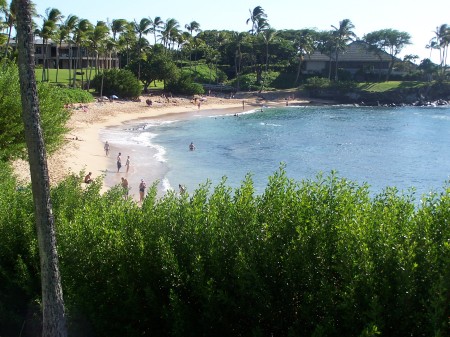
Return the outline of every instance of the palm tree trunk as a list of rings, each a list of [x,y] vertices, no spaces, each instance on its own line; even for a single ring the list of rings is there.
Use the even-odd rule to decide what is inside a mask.
[[[338,52],[338,51],[336,48],[335,57],[335,73],[334,80],[337,81],[338,81],[338,55],[339,57]]]
[[[59,64],[59,50],[61,47],[62,42],[60,42],[59,48],[57,44],[56,49],[56,83],[58,83]]]
[[[299,78],[300,78],[302,62],[303,60],[303,58],[300,54],[299,60],[299,64],[298,66],[296,78],[294,82],[294,85],[297,85],[298,83]]]
[[[73,57],[72,52],[73,54],[72,47],[71,43],[68,44],[69,50],[69,72],[68,76],[69,80],[69,86],[72,78],[71,73],[72,75],[72,65]]]
[[[24,123],[25,135],[29,159],[37,234],[39,250],[41,275],[43,324],[42,337],[67,337],[67,329],[57,250],[55,226],[50,195],[50,188],[45,148],[40,121],[40,115],[34,68],[34,48],[32,27],[31,0],[17,0],[16,5],[17,14],[18,58],[20,83],[22,102],[22,116]]]

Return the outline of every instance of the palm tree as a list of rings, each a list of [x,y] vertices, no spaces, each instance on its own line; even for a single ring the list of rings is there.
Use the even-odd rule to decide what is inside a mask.
[[[151,32],[153,33],[154,37],[154,44],[156,44],[157,40],[156,36],[157,32],[159,32],[163,24],[161,17],[157,16],[153,19],[150,19],[151,25]]]
[[[49,65],[47,61],[48,40],[53,38],[55,36],[57,28],[57,22],[64,18],[62,14],[58,9],[54,8],[46,8],[46,16],[44,17],[43,26],[40,35],[43,40],[44,49],[43,68],[42,77],[42,81],[49,81]],[[45,73],[47,69],[47,73]]]
[[[112,33],[112,40],[110,44],[112,49],[111,48],[110,61],[112,60],[112,54],[114,54],[114,57],[117,58],[117,48],[119,44],[117,34],[122,33],[126,30],[126,26],[128,25],[128,21],[124,19],[114,19],[111,24],[110,28]],[[112,64],[110,64],[109,68],[112,68]],[[114,65],[117,66],[119,65]]]
[[[89,42],[89,48],[95,55],[95,74],[98,74],[99,68],[98,64],[99,56],[99,52],[103,47],[106,43],[109,33],[109,29],[106,23],[102,21],[98,21],[94,29],[89,31],[87,35],[87,38]],[[88,85],[90,82],[91,75],[89,76]],[[92,64],[90,70],[90,75],[92,70]],[[89,89],[89,84],[88,87]]]
[[[114,19],[111,24],[111,27],[110,27],[114,41],[117,41],[117,34],[120,33],[124,32],[127,24],[128,24],[127,20],[123,19]]]
[[[234,62],[235,76],[237,80],[236,85],[236,89],[240,91],[240,85],[239,78],[241,73],[241,69],[243,54],[241,48],[242,45],[247,38],[249,33],[245,32],[233,32],[231,42],[232,40],[233,48],[235,49],[234,54]]]
[[[435,49],[439,49],[440,63],[440,68],[443,75],[445,72],[446,67],[447,63],[448,49],[450,42],[450,28],[447,24],[443,24],[436,28],[434,41],[435,43]]]
[[[134,23],[135,32],[136,32],[138,36],[137,53],[139,59],[138,64],[138,79],[140,79],[141,58],[141,54],[142,50],[141,51],[142,42],[141,40],[143,35],[147,35],[150,32],[151,28],[151,20],[148,18],[142,18],[138,24],[135,20]]]
[[[269,44],[275,37],[277,33],[275,29],[271,28],[270,28],[263,31],[262,31],[261,35],[264,41],[266,48],[266,56],[265,69],[266,73],[268,71],[269,55]]]
[[[86,45],[87,36],[89,31],[93,30],[93,27],[89,20],[85,19],[80,19],[78,23],[74,30],[74,42],[77,48],[77,55],[74,69],[73,84],[74,88],[76,85],[77,70],[79,69],[82,74],[83,67],[82,58],[83,54],[82,50]],[[83,76],[82,78],[82,88],[83,86]]]
[[[71,55],[72,57],[71,44],[71,35],[73,32],[75,27],[79,20],[77,16],[73,15],[69,15],[66,19],[63,24],[60,25],[58,32],[59,47],[57,47],[57,62],[56,81],[58,84],[59,62],[59,49],[61,49],[63,42],[68,42],[69,50],[69,79],[71,72],[72,66],[72,62]]]
[[[267,21],[267,16],[264,11],[264,9],[260,6],[256,6],[253,10],[249,9],[250,15],[251,16],[247,19],[246,24],[247,24],[251,22],[252,26],[251,30],[249,32],[253,35],[255,35],[259,33],[264,26],[265,28]]]
[[[55,219],[52,213],[52,207],[46,153],[40,121],[40,113],[34,68],[34,49],[31,10],[31,0],[16,0],[18,49],[19,53],[18,57],[20,84],[22,100],[22,116],[24,123],[25,136],[27,145],[30,168],[38,244],[39,249],[42,296],[43,330],[42,337],[51,337],[55,336],[64,337],[68,336],[59,266],[56,239]]]
[[[135,33],[134,24],[133,22],[128,22],[128,24],[126,25],[124,30],[120,36],[118,43],[121,49],[126,51],[126,64],[130,64],[130,48],[135,41],[136,41],[136,37]]]
[[[12,0],[9,6],[7,5],[6,0],[2,0],[1,5],[1,12],[3,12],[5,16],[5,23],[8,29],[8,35],[6,44],[5,49],[5,57],[7,57],[9,52],[9,48],[11,37],[12,32],[15,24],[16,19],[15,0]],[[34,4],[32,4],[32,17],[35,13]]]
[[[349,42],[353,40],[356,36],[352,29],[355,27],[349,19],[345,19],[339,22],[339,27],[332,26],[333,29],[332,34],[334,44],[335,60],[335,81],[339,80],[338,79],[338,59],[339,53],[345,51]]]
[[[168,49],[170,49],[171,43],[173,43],[176,39],[176,38],[180,33],[178,20],[171,18],[167,19],[165,23],[162,31],[162,35],[163,45]]]
[[[193,21],[190,23],[185,25],[185,29],[188,30],[191,36],[192,38],[193,36],[193,32],[197,32],[201,31],[200,28],[200,24],[198,23],[199,22]]]
[[[293,41],[295,49],[296,48],[299,61],[296,78],[293,85],[297,85],[300,77],[302,64],[304,57],[313,53],[315,49],[315,42],[314,38],[315,32],[309,29],[305,29],[298,31]]]

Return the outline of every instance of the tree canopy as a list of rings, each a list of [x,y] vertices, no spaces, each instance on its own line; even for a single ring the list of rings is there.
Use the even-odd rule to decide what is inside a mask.
[[[22,109],[21,104],[19,84],[18,69],[16,65],[9,62],[3,62],[0,66],[0,153],[0,160],[7,160],[15,158],[26,158],[26,151],[23,122],[21,116]],[[43,135],[47,150],[50,153],[57,149],[62,142],[64,137],[68,130],[65,125],[69,117],[69,113],[64,107],[64,101],[59,88],[51,86],[45,83],[39,83],[38,88],[42,123]]]

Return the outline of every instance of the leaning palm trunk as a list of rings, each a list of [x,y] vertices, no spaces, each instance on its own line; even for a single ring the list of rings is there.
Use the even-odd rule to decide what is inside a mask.
[[[303,61],[303,56],[301,55],[299,55],[299,62],[297,70],[296,78],[294,82],[294,85],[297,85],[301,74],[301,69]]]
[[[63,298],[58,261],[55,227],[50,196],[50,188],[45,148],[42,131],[40,124],[40,115],[34,68],[34,52],[31,9],[31,0],[17,0],[16,4],[17,16],[18,55],[19,71],[22,105],[22,116],[24,123],[25,135],[29,159],[37,234],[39,249],[42,295],[43,329],[42,337],[67,337],[67,330]]]

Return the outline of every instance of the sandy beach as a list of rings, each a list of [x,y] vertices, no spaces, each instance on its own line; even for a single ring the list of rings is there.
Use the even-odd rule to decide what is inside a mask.
[[[55,153],[48,157],[48,164],[50,181],[52,185],[56,184],[69,174],[73,173],[77,174],[82,171],[91,172],[94,179],[98,177],[105,177],[107,171],[114,170],[117,150],[112,146],[109,156],[105,156],[104,145],[100,138],[100,132],[106,128],[134,120],[155,118],[160,120],[181,119],[203,114],[208,115],[228,113],[237,113],[254,109],[266,105],[280,105],[286,102],[285,93],[276,96],[271,95],[270,99],[262,99],[263,95],[253,95],[248,92],[232,98],[205,96],[195,102],[187,98],[177,97],[168,98],[157,96],[151,96],[153,103],[150,107],[145,103],[148,96],[141,96],[139,102],[117,100],[112,102],[95,102],[81,105],[76,104],[72,110],[72,114],[68,124],[70,131],[67,136],[65,145]],[[30,181],[28,162],[17,160],[13,164],[19,182],[26,183]],[[291,104],[304,104],[309,102],[302,100],[291,100]],[[122,156],[122,172],[125,171],[126,156]],[[111,187],[104,183],[102,193]],[[119,175],[113,182],[108,184],[120,183]],[[201,102],[201,106],[199,108],[197,102]]]

